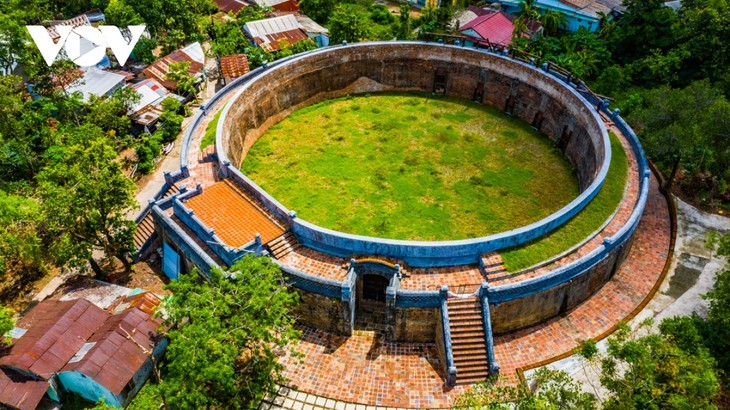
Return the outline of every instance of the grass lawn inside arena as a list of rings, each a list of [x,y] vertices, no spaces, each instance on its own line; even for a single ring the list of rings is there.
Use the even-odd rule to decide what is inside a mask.
[[[467,101],[424,94],[407,93],[367,95],[330,100],[297,111],[270,129],[254,145],[242,163],[242,171],[290,209],[296,210],[299,217],[321,226],[349,233],[396,239],[423,240],[449,240],[479,237],[512,229],[540,220],[563,207],[579,194],[578,182],[571,164],[554,146],[553,142],[520,120],[491,107]]]

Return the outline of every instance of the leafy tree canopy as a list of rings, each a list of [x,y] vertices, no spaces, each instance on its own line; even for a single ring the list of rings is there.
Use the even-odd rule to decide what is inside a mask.
[[[171,282],[167,288],[175,295],[165,301],[164,308],[168,316],[165,323],[170,329],[167,335],[169,342],[160,391],[167,405],[173,408],[254,408],[260,400],[280,380],[281,366],[276,359],[279,352],[297,339],[298,333],[294,328],[294,318],[291,312],[298,302],[297,294],[288,290],[280,269],[270,259],[247,256],[233,265],[227,272],[215,268],[209,277],[203,278],[194,273],[180,276],[180,280]]]

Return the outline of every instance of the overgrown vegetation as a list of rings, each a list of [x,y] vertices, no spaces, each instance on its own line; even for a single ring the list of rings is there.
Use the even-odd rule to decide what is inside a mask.
[[[333,100],[299,110],[272,128],[255,144],[242,164],[243,171],[302,218],[323,226],[351,233],[400,239],[440,240],[478,237],[526,225],[557,211],[578,195],[577,182],[570,165],[549,139],[533,130],[528,124],[484,105],[451,98],[431,97],[427,94],[379,94]]]
[[[216,134],[218,122],[223,110],[223,108],[217,112],[213,118],[206,127],[204,135],[201,139],[200,146],[201,151],[205,148],[211,145],[215,145],[216,141]]]
[[[500,251],[500,254],[504,261],[505,267],[509,272],[516,272],[525,269],[562,253],[574,247],[603,225],[615,212],[623,197],[627,181],[628,163],[626,152],[615,134],[609,133],[612,151],[612,155],[608,173],[601,189],[594,199],[576,216],[549,234],[537,240],[519,247]]]
[[[288,289],[278,265],[265,258],[247,256],[225,271],[214,269],[208,278],[200,276],[195,272],[180,276],[180,280],[171,282],[167,288],[175,295],[165,300],[164,307],[167,317],[164,325],[169,328],[166,335],[170,342],[161,369],[161,381],[157,384],[149,382],[131,404],[130,409],[158,409],[163,402],[166,408],[192,409],[203,408],[255,408],[263,397],[282,381],[281,373],[283,366],[277,362],[277,356],[285,352],[297,354],[291,350],[300,333],[294,328],[293,310],[298,305],[298,294]]]

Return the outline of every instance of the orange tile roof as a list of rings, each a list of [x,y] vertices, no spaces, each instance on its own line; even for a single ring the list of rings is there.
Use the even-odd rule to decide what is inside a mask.
[[[271,219],[266,214],[259,206],[245,196],[240,188],[236,186],[234,182],[228,179],[224,179],[204,189],[202,194],[191,198],[186,202],[186,206],[193,210],[196,216],[208,227],[214,229],[216,234],[227,245],[236,248],[243,246],[254,239],[257,232],[261,235],[262,242],[266,243],[284,233],[284,229]]]

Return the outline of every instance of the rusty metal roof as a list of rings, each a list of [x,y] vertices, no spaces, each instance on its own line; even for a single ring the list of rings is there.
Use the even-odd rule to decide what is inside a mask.
[[[220,57],[220,61],[221,71],[224,78],[235,79],[249,72],[249,66],[246,54],[237,54]]]
[[[84,299],[79,299],[72,301],[61,301],[49,300],[39,303],[20,321],[19,326],[29,330],[21,337],[12,341],[8,354],[0,357],[0,366],[15,368],[36,375],[40,378],[47,380],[67,363],[84,344],[89,337],[102,325],[109,315],[103,310]]]
[[[156,308],[161,300],[153,294],[146,292],[126,299],[116,310],[121,312],[109,317],[106,321],[88,340],[89,350],[76,360],[68,363],[61,371],[77,371],[91,378],[115,394],[120,394],[125,387],[151,354],[160,336],[157,330],[162,325],[162,319],[153,317]]]
[[[152,78],[156,80],[166,88],[170,90],[175,90],[177,86],[176,82],[168,80],[165,77],[169,70],[169,65],[172,63],[184,61],[190,61],[190,66],[187,72],[194,77],[202,75],[203,69],[203,65],[181,50],[177,50],[159,59],[142,71],[148,78]]]
[[[49,381],[37,380],[9,369],[0,369],[0,403],[11,408],[23,410],[29,410],[36,409],[49,387]]]

